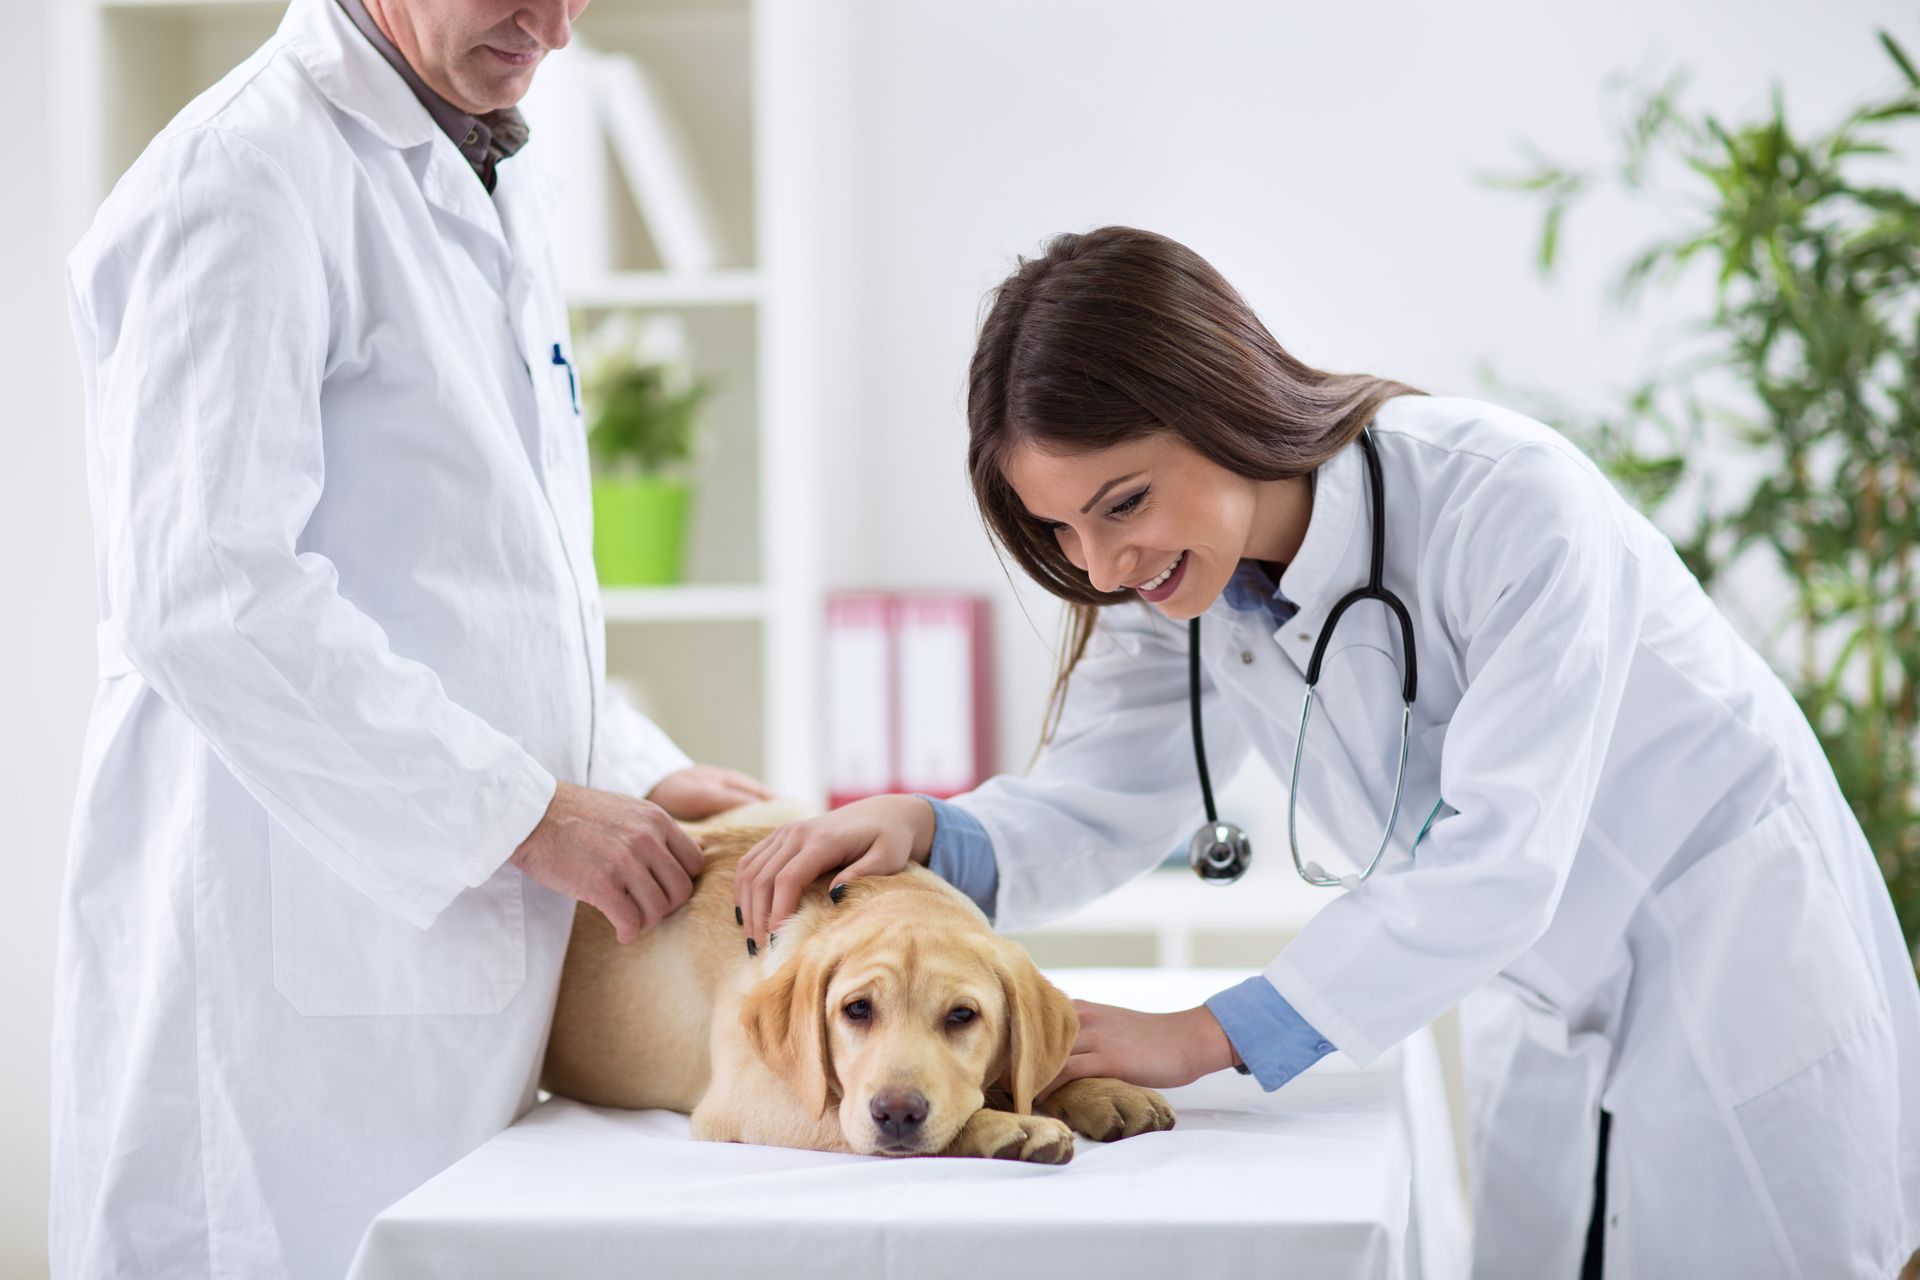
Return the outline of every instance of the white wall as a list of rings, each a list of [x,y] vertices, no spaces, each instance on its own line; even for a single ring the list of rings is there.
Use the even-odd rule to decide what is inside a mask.
[[[1120,221],[1175,236],[1208,258],[1253,304],[1285,347],[1318,366],[1393,376],[1434,392],[1484,395],[1483,361],[1511,381],[1580,399],[1626,385],[1664,340],[1672,313],[1619,315],[1597,304],[1618,265],[1661,228],[1646,212],[1603,200],[1570,220],[1561,281],[1549,289],[1531,273],[1539,213],[1531,202],[1478,185],[1477,172],[1521,168],[1521,138],[1576,164],[1611,160],[1615,112],[1601,85],[1616,71],[1691,71],[1689,100],[1740,120],[1765,110],[1769,79],[1785,83],[1791,120],[1824,125],[1893,77],[1872,30],[1883,25],[1920,54],[1920,19],[1909,4],[1878,0],[1826,5],[1639,0],[1585,7],[1502,0],[1466,5],[1288,5],[1229,0],[1177,4],[1147,0],[979,0],[963,5],[855,0],[855,150],[864,176],[851,273],[860,316],[845,345],[860,368],[835,520],[827,532],[832,585],[953,585],[992,593],[998,614],[1000,761],[1017,768],[1029,757],[1051,675],[1056,609],[1028,592],[1039,633],[1025,619],[975,517],[964,473],[966,368],[984,294],[1051,234]]]
[[[0,1126],[0,1275],[26,1277],[45,1273],[48,1058],[54,919],[84,722],[93,687],[91,537],[87,516],[77,378],[64,305],[61,259],[72,233],[54,191],[56,147],[63,132],[48,105],[59,84],[51,64],[53,9],[45,0],[0,0],[0,21],[11,55],[0,83],[0,117],[9,127],[6,154],[0,161],[0,453],[0,814],[4,814],[6,889],[0,896]]]
[[[1762,109],[1768,77],[1783,79],[1794,118],[1823,123],[1888,74],[1870,31],[1884,24],[1920,52],[1920,17],[1894,0],[1815,5],[1691,3],[1310,6],[1127,0],[977,0],[965,5],[847,0],[855,37],[846,55],[850,178],[834,199],[849,212],[836,242],[848,293],[834,302],[844,362],[821,374],[846,393],[832,458],[826,572],[834,585],[958,586],[992,593],[998,609],[1001,759],[1016,767],[1027,758],[1050,676],[1055,610],[1032,596],[1033,629],[980,532],[963,475],[965,370],[982,295],[1052,232],[1127,221],[1184,239],[1236,283],[1295,354],[1326,367],[1388,373],[1435,391],[1476,392],[1482,360],[1516,380],[1580,396],[1624,383],[1656,340],[1657,324],[1598,310],[1599,282],[1653,224],[1600,208],[1573,223],[1566,281],[1549,292],[1528,273],[1537,215],[1526,203],[1476,187],[1476,169],[1512,167],[1522,135],[1574,161],[1608,157],[1600,84],[1617,69],[1689,67],[1697,100],[1736,116]],[[14,852],[0,909],[0,1026],[0,1275],[44,1271],[47,1054],[55,902],[93,665],[91,576],[77,392],[58,264],[80,228],[50,197],[55,141],[70,110],[48,57],[52,4],[0,0],[0,24],[15,55],[0,86],[0,117],[11,124],[0,216],[0,581],[7,603],[0,640],[0,795]]]

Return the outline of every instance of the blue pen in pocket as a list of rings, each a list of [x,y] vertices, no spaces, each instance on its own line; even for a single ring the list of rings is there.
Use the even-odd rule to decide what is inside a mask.
[[[556,366],[566,367],[568,373],[570,396],[574,412],[577,416],[580,412],[577,384],[571,364],[564,354],[561,345],[557,341],[552,347],[552,363]]]

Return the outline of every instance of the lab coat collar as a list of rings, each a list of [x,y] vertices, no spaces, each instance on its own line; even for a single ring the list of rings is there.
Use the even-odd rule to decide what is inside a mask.
[[[498,212],[464,156],[394,68],[360,32],[335,0],[292,0],[280,32],[322,93],[334,106],[398,150],[427,146],[426,169],[418,175],[425,196],[441,209],[482,232],[503,250],[508,245]],[[495,189],[507,182],[504,165]]]
[[[1284,571],[1278,585],[1281,594],[1300,608],[1295,621],[1321,618],[1333,605],[1329,597],[1335,585],[1347,590],[1346,580],[1340,575],[1357,531],[1368,518],[1367,499],[1363,496],[1364,462],[1357,437],[1316,470],[1308,529],[1299,549]]]
[[[430,113],[392,67],[353,24],[335,0],[292,0],[279,32],[327,100],[389,145],[403,149],[430,143],[439,130]]]

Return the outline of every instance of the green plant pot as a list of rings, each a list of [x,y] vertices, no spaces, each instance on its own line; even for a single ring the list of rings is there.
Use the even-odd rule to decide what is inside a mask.
[[[607,585],[665,585],[680,582],[690,490],[684,482],[644,476],[593,480],[594,533],[594,557],[599,580]]]

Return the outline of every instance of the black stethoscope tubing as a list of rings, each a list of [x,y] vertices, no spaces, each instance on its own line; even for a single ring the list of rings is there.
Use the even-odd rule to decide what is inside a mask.
[[[1417,687],[1417,664],[1411,615],[1401,600],[1384,586],[1384,488],[1381,467],[1370,429],[1362,429],[1360,439],[1367,468],[1372,501],[1370,574],[1368,583],[1348,593],[1334,606],[1320,632],[1311,655],[1306,676],[1306,706],[1309,711],[1325,653],[1340,618],[1354,603],[1377,599],[1396,615],[1403,633],[1406,668],[1402,697],[1409,718]],[[1251,856],[1250,842],[1238,827],[1218,820],[1205,754],[1200,685],[1200,618],[1196,615],[1189,623],[1189,687],[1192,740],[1207,822],[1189,843],[1189,863],[1203,879],[1216,883],[1231,883],[1244,873]],[[1394,813],[1397,817],[1405,766],[1405,722],[1403,718],[1401,777],[1396,782]],[[1304,742],[1306,719],[1305,714],[1296,748],[1296,779],[1298,753]],[[1378,861],[1378,853],[1359,878],[1364,879]],[[1313,884],[1323,882],[1301,871]],[[1389,835],[1394,818],[1389,818]]]

